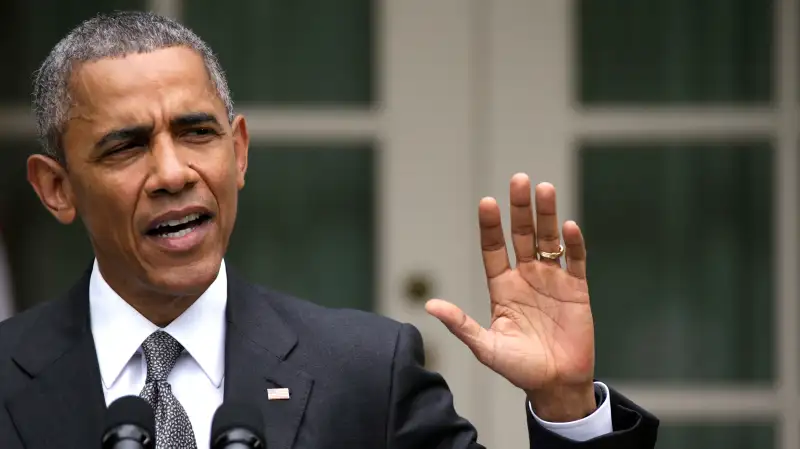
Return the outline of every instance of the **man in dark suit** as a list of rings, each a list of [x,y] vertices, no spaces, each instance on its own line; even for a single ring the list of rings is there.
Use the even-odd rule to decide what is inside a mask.
[[[130,393],[141,396],[155,408],[158,448],[208,448],[210,418],[223,400],[246,401],[261,407],[268,448],[478,448],[476,429],[455,413],[450,392],[441,377],[424,369],[422,341],[414,327],[362,312],[326,309],[249,284],[223,262],[236,216],[238,191],[244,187],[249,141],[245,117],[234,114],[225,78],[211,50],[191,31],[168,19],[145,13],[116,13],[87,20],[56,45],[37,74],[34,101],[43,151],[28,159],[28,179],[44,205],[61,223],[83,220],[97,259],[65,296],[0,323],[0,447],[6,449],[77,448],[98,447],[105,405]],[[594,357],[593,325],[586,279],[586,252],[580,230],[573,221],[563,224],[563,247],[555,209],[555,189],[549,184],[537,185],[533,201],[527,176],[515,175],[510,188],[512,238],[517,260],[511,267],[496,201],[487,197],[479,205],[481,244],[491,301],[492,325],[486,330],[449,301],[431,300],[426,307],[487,366],[527,393],[528,402],[519,411],[528,415],[531,448],[653,448],[658,420],[593,379]]]

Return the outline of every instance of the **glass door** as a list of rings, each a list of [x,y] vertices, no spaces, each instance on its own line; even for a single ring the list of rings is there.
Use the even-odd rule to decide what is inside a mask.
[[[798,219],[797,100],[798,2],[794,0],[680,1],[603,0],[492,2],[486,20],[489,98],[487,130],[492,174],[489,179],[491,193],[504,192],[509,174],[527,169],[535,181],[551,181],[558,188],[561,219],[574,218],[583,226],[589,254],[589,279],[596,322],[597,354],[596,374],[662,418],[658,448],[794,448],[800,446],[800,396],[798,388]],[[519,417],[508,411],[521,399],[511,388],[493,380],[496,415],[492,431],[514,435],[516,446],[524,441]]]

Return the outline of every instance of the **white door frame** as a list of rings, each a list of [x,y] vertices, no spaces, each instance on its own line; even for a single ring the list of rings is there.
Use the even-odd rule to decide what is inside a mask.
[[[381,273],[380,312],[399,320],[412,323],[423,333],[427,348],[436,356],[432,368],[442,373],[454,393],[457,410],[481,430],[486,427],[484,390],[481,386],[486,370],[467,349],[437,321],[426,314],[421,304],[411,304],[402,295],[404,281],[409,274],[422,271],[434,280],[433,296],[453,301],[478,320],[488,318],[488,297],[481,267],[477,220],[478,184],[482,172],[477,165],[479,148],[479,118],[476,97],[477,88],[476,15],[478,0],[382,0],[380,25],[381,93],[378,97],[380,130],[381,172]]]

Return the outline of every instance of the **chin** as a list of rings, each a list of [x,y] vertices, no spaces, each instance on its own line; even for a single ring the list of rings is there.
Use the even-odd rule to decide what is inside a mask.
[[[221,266],[222,258],[208,256],[199,260],[179,265],[175,265],[167,267],[160,267],[148,276],[150,283],[157,289],[172,295],[199,295],[203,293],[217,277]]]

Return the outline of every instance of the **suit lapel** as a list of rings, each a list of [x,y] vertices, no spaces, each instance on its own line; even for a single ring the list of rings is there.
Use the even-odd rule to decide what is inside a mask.
[[[74,448],[99,447],[105,407],[97,358],[89,324],[88,288],[90,272],[87,272],[66,297],[48,304],[36,324],[26,331],[18,350],[12,358],[20,370],[29,377],[28,385],[6,403],[7,409],[27,449],[42,449],[55,447]]]
[[[226,341],[225,400],[231,402],[244,402],[260,406],[264,417],[266,444],[271,449],[289,449],[293,446],[312,389],[313,381],[308,375],[293,365],[289,357],[298,340],[296,335],[269,304],[269,297],[239,278],[228,269],[229,277]],[[272,388],[289,388],[289,400],[268,400],[267,390]]]

